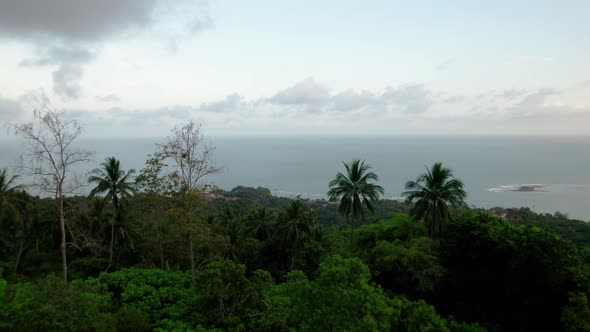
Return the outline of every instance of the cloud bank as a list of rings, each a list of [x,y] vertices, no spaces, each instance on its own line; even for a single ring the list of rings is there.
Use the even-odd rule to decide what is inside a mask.
[[[499,91],[486,91],[471,95],[456,95],[443,91],[434,90],[425,84],[405,84],[376,91],[347,89],[333,92],[329,87],[310,77],[266,97],[250,100],[237,93],[232,93],[219,100],[209,101],[194,105],[175,105],[145,109],[127,109],[115,107],[98,110],[68,110],[68,115],[83,122],[90,136],[144,136],[165,135],[170,127],[181,122],[192,120],[203,122],[216,135],[433,135],[442,134],[489,135],[521,135],[558,134],[587,135],[587,129],[584,123],[590,123],[590,107],[563,103],[568,91],[548,88],[533,90],[513,89],[509,88]],[[30,105],[48,102],[48,98],[42,92],[36,91],[14,100],[0,98],[0,120],[12,121],[33,109]],[[120,100],[115,94],[96,97],[107,104]],[[65,85],[66,93],[76,93],[75,87]]]

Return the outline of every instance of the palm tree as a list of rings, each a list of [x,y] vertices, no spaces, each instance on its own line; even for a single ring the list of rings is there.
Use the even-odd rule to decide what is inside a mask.
[[[429,235],[433,236],[441,233],[441,224],[450,217],[450,208],[465,206],[465,201],[466,193],[463,189],[463,183],[461,180],[454,178],[451,170],[442,166],[442,163],[438,162],[432,165],[431,169],[426,168],[427,172],[419,175],[415,181],[408,181],[405,186],[406,190],[403,194],[407,201],[414,204],[410,211],[410,215],[415,219],[423,219],[428,223]]]
[[[13,238],[0,238],[0,240],[3,244],[7,244],[11,242],[16,238],[20,238],[19,245],[17,253],[13,272],[16,274],[22,253],[25,246],[25,228],[26,224],[24,218],[23,212],[24,206],[29,197],[23,190],[25,188],[21,185],[16,185],[15,181],[18,177],[17,175],[10,177],[8,175],[7,169],[2,169],[0,172],[0,223],[6,218],[11,218],[10,222],[11,226],[15,226],[14,233],[8,236]],[[8,244],[4,247],[8,248]]]
[[[109,157],[102,163],[100,168],[96,168],[92,172],[93,175],[89,177],[89,183],[95,183],[96,187],[90,192],[90,196],[94,196],[98,194],[106,193],[104,200],[112,202],[113,210],[113,216],[111,224],[111,236],[109,253],[110,255],[110,262],[112,265],[113,255],[113,250],[115,238],[115,222],[120,216],[120,203],[124,201],[134,193],[133,184],[130,180],[131,176],[135,173],[135,169],[131,169],[126,173],[121,168],[120,161],[113,157]]]
[[[281,240],[286,242],[291,251],[291,258],[290,269],[292,272],[298,251],[304,240],[310,237],[314,234],[316,223],[315,215],[309,209],[301,200],[295,199],[288,204],[279,215],[278,229]]]
[[[262,241],[266,240],[272,237],[272,234],[274,226],[274,215],[265,207],[259,206],[246,216],[246,233]]]
[[[378,176],[374,172],[370,172],[371,166],[363,161],[356,159],[349,164],[343,163],[346,170],[346,174],[338,172],[335,178],[329,184],[330,188],[328,192],[329,200],[333,202],[340,200],[338,212],[347,218],[351,218],[352,231],[351,234],[351,242],[352,244],[355,221],[359,217],[364,220],[365,213],[363,206],[365,206],[370,212],[374,212],[372,202],[377,201],[380,194],[383,195],[384,191],[382,187],[372,182],[378,180]]]
[[[19,176],[15,176],[9,177],[8,174],[7,169],[2,169],[0,172],[0,221],[6,217],[10,216],[16,219],[20,217],[19,216],[18,209],[16,205],[17,197],[16,193],[24,187],[21,185],[16,185],[15,181]]]

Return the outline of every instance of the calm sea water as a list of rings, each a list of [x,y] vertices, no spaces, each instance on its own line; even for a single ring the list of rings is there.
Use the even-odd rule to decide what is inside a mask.
[[[212,176],[207,180],[226,190],[238,185],[269,187],[276,195],[318,198],[323,197],[328,189],[328,183],[342,167],[341,161],[349,161],[354,158],[364,159],[373,166],[380,178],[379,182],[385,189],[387,198],[399,197],[404,190],[404,183],[424,171],[424,166],[439,161],[451,168],[456,176],[464,181],[468,192],[468,204],[488,208],[496,206],[511,207],[525,206],[540,212],[563,212],[574,218],[590,220],[590,137],[570,138],[540,137],[293,137],[211,137],[210,142],[216,146],[215,159],[218,165],[223,167],[223,173]],[[154,151],[155,145],[161,138],[148,139],[87,139],[79,141],[81,145],[96,152],[94,163],[86,169],[91,169],[106,157],[112,155],[120,159],[126,168],[142,169],[147,154]],[[18,142],[3,139],[0,143],[0,167],[12,166],[22,148]],[[537,192],[512,191],[526,184],[542,185]]]

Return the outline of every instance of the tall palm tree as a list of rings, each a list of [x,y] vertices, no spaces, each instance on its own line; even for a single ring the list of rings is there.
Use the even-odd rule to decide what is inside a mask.
[[[18,208],[16,204],[17,198],[17,192],[23,189],[23,185],[16,185],[15,181],[18,177],[17,175],[9,177],[7,169],[2,169],[0,172],[0,221],[6,217],[19,218]]]
[[[408,181],[405,186],[406,190],[403,194],[407,201],[414,204],[410,211],[410,215],[415,219],[423,219],[428,223],[429,235],[433,236],[440,234],[443,222],[450,218],[450,208],[465,206],[465,201],[466,193],[463,189],[463,182],[453,176],[451,169],[443,167],[442,163],[438,162],[432,165],[431,169],[426,168],[426,173],[419,175],[415,181]]]
[[[13,272],[16,274],[21,256],[25,246],[25,225],[24,206],[29,197],[23,190],[25,188],[21,185],[16,185],[15,181],[18,177],[17,175],[9,177],[7,169],[2,169],[0,172],[0,225],[8,218],[9,229],[13,230],[10,235],[6,234],[7,237],[0,237],[0,243],[2,243],[4,248],[8,248],[10,243],[16,239],[20,239]]]
[[[94,196],[98,194],[106,194],[104,200],[112,202],[113,212],[113,216],[111,224],[111,236],[109,253],[110,257],[110,264],[113,260],[113,250],[115,239],[115,224],[120,215],[120,204],[132,195],[134,191],[133,183],[130,177],[135,173],[135,169],[131,169],[126,173],[121,168],[120,161],[113,157],[107,157],[100,167],[92,171],[92,176],[88,178],[89,183],[95,183],[96,187],[90,192],[90,196]]]
[[[346,170],[346,174],[338,172],[336,176],[329,184],[330,188],[328,192],[329,200],[333,202],[340,200],[338,212],[347,218],[351,218],[351,224],[352,228],[351,237],[351,244],[356,219],[361,217],[364,221],[365,212],[363,206],[365,206],[370,212],[374,212],[372,202],[377,201],[380,195],[384,194],[383,188],[372,181],[378,181],[378,177],[374,172],[370,171],[371,166],[363,161],[356,159],[349,164],[343,163]]]
[[[262,241],[266,240],[272,237],[273,230],[274,226],[274,215],[265,207],[259,206],[246,216],[246,233]]]
[[[279,216],[278,229],[281,240],[287,243],[290,248],[291,254],[290,270],[293,270],[294,265],[299,248],[302,246],[304,240],[310,237],[314,234],[316,223],[316,217],[302,201],[298,199],[294,199],[280,212]]]

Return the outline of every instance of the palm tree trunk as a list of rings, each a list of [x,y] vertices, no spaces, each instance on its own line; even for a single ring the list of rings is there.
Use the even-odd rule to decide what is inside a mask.
[[[351,233],[350,237],[351,245],[351,250],[352,250],[354,242],[353,235],[354,237],[355,216],[354,212],[354,210],[351,217]]]
[[[161,270],[164,270],[164,252],[163,245],[161,239],[159,240],[159,244],[160,262],[160,266]]]
[[[113,209],[113,216],[111,226],[111,236],[109,252],[109,263],[112,264],[113,262],[114,235],[115,233],[115,223],[117,211],[115,206]],[[115,205],[114,201],[113,203],[113,207]]]
[[[62,193],[61,186],[58,190],[59,209],[59,220],[61,237],[61,241],[60,248],[62,259],[62,266],[64,282],[66,285],[68,280],[67,275],[67,267],[66,244],[66,238],[65,223],[64,200]]]
[[[432,222],[432,232],[431,237],[433,237],[433,239],[436,235],[437,224],[436,223],[436,200],[433,204]]]
[[[161,233],[159,225],[157,225],[157,231],[156,229],[157,234],[157,238],[159,253],[160,262],[160,266],[161,270],[164,270],[164,253],[163,242]]]
[[[19,242],[19,248],[17,252],[13,273],[16,275],[18,270],[18,268],[22,254],[26,245],[27,245],[31,242],[30,241],[25,244],[25,230],[24,219],[23,221],[22,219],[20,224],[21,228],[22,236]],[[16,233],[15,236],[16,238]]]
[[[191,277],[193,285],[196,285],[196,274],[195,270],[194,253],[193,249],[192,230],[192,221],[189,225],[188,233],[189,249],[189,255],[191,270]]]
[[[292,256],[291,258],[290,271],[293,271],[295,261],[296,257],[296,247],[295,249],[294,247]]]
[[[13,272],[14,272],[15,276],[17,274],[18,268],[22,254],[24,250],[25,245],[24,244],[24,239],[21,239],[18,251],[16,257],[16,259]]]
[[[158,205],[158,207],[155,211],[156,217],[156,223],[155,223],[157,239],[159,250],[160,266],[161,270],[164,270],[164,251],[163,240],[161,232],[161,221],[160,216],[163,214],[161,206]]]

